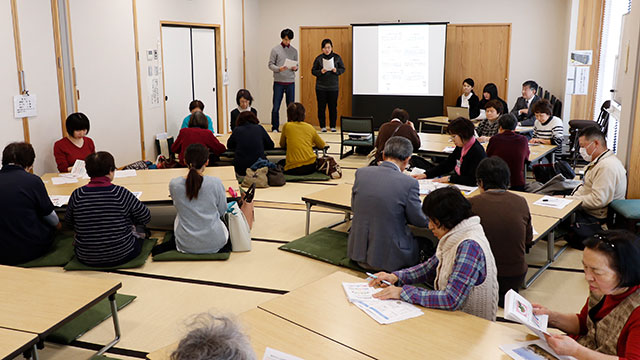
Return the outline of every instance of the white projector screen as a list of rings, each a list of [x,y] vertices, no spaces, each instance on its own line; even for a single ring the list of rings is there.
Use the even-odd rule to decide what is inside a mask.
[[[446,38],[446,24],[407,24],[361,25],[353,24],[353,95],[392,95],[425,96],[443,96],[443,88]]]

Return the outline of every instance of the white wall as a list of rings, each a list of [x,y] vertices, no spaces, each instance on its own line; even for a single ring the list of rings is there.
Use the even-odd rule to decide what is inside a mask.
[[[299,26],[326,26],[370,22],[398,22],[448,21],[455,24],[474,23],[512,23],[512,30],[508,95],[507,102],[512,107],[521,90],[521,83],[533,78],[547,90],[560,97],[564,94],[565,82],[568,29],[567,23],[570,18],[570,7],[565,0],[514,1],[510,0],[475,1],[409,0],[394,1],[382,0],[326,0],[322,2],[300,1],[293,6],[289,0],[247,0],[249,17],[258,23],[246,33],[254,39],[247,46],[247,75],[251,74],[251,81],[247,81],[250,89],[257,99],[256,109],[260,110],[262,122],[270,122],[272,87],[272,72],[268,70],[267,63],[270,49],[280,42],[279,34],[282,29],[288,27],[294,30],[295,36],[292,44],[299,49]],[[295,99],[299,99],[299,81],[297,82]],[[480,62],[483,54],[477,54]],[[281,111],[284,117],[284,106]]]
[[[228,104],[221,104],[218,110],[224,114],[225,122],[228,121],[228,110],[230,106],[235,107],[235,90],[242,86],[242,51],[241,22],[241,0],[226,0],[227,32],[227,43],[222,35],[223,17],[222,0],[137,0],[137,9],[139,48],[141,56],[141,74],[144,126],[146,155],[148,160],[152,160],[156,152],[154,143],[155,135],[165,131],[164,106],[152,107],[149,100],[149,91],[146,81],[146,59],[145,50],[150,49],[160,49],[160,21],[171,21],[220,25],[222,69],[225,67],[224,46],[227,46],[227,55],[230,78]],[[185,111],[184,115],[188,115],[188,104],[184,104]],[[224,88],[216,90],[222,92],[224,102]],[[183,121],[179,119],[167,119],[167,121]],[[215,104],[204,104],[209,107]]]

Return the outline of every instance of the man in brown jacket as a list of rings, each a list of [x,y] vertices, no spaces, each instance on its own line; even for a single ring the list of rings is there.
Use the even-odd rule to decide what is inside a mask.
[[[394,136],[401,136],[407,138],[412,144],[414,154],[420,147],[420,139],[415,129],[413,124],[409,119],[409,115],[406,110],[398,108],[393,110],[391,117],[393,119],[386,123],[382,124],[379,130],[375,145],[376,149],[375,157],[378,162],[383,160],[382,156],[382,152],[388,139]]]

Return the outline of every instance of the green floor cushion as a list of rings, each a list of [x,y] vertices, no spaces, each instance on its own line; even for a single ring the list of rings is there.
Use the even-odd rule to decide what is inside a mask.
[[[148,239],[145,239],[143,243],[141,252],[139,256],[124,264],[118,266],[112,267],[94,267],[83,264],[75,257],[63,268],[68,271],[79,270],[95,270],[97,271],[104,270],[125,269],[142,267],[146,261],[150,254],[152,249],[155,245],[157,240],[156,238],[152,238]]]
[[[346,233],[333,230],[327,228],[323,228],[315,232],[303,237],[280,246],[279,249],[295,253],[306,256],[335,265],[345,267],[362,272],[367,272],[362,268],[355,262],[350,259],[347,255],[347,244],[348,234]]]
[[[173,250],[152,256],[153,261],[194,261],[217,260],[228,260],[230,256],[229,252],[216,253],[210,254],[192,254],[182,253],[176,250]]]
[[[44,255],[31,261],[18,265],[18,266],[27,268],[36,267],[64,266],[74,257],[73,239],[74,241],[73,233],[60,233],[55,238],[49,251]]]
[[[610,206],[614,211],[622,216],[626,219],[633,220],[640,220],[640,199],[625,199],[621,200],[615,200],[611,202]]]
[[[153,261],[195,261],[218,260],[228,260],[230,256],[230,252],[222,252],[210,254],[192,254],[182,253],[176,250],[172,250],[155,255],[152,257]],[[163,243],[173,240],[174,235],[173,231],[167,231],[162,242]]]
[[[62,344],[68,344],[111,317],[111,309],[108,299],[104,299],[92,307],[83,312],[77,317],[56,330],[47,337],[45,341],[49,341]],[[118,310],[122,309],[134,300],[136,296],[120,294],[116,294],[116,302]]]
[[[314,181],[327,181],[331,179],[330,176],[320,172],[316,172],[306,175],[291,175],[285,174],[285,179],[287,182],[291,182]],[[238,183],[242,183],[244,176],[237,176]]]

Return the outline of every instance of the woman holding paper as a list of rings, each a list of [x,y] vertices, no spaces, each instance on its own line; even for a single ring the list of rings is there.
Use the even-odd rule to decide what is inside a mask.
[[[83,160],[89,155],[95,153],[95,146],[91,138],[87,137],[90,127],[89,118],[84,113],[71,113],[66,120],[66,124],[67,136],[54,143],[54,155],[59,172],[70,172],[73,167],[76,160]]]
[[[412,267],[391,273],[381,272],[375,274],[375,278],[368,285],[385,288],[373,296],[380,299],[399,299],[426,307],[447,310],[461,310],[472,315],[495,321],[498,305],[498,288],[496,264],[488,241],[484,233],[479,217],[473,215],[469,202],[456,187],[447,187],[432,191],[425,199],[422,209],[429,219],[428,227],[439,240],[435,254],[425,262]],[[410,285],[418,283],[430,283],[436,290],[430,290]],[[384,281],[396,285],[388,286]]]
[[[538,315],[548,314],[549,326],[560,329],[570,335],[545,335],[547,342],[554,351],[560,355],[569,355],[579,359],[640,359],[640,239],[629,231],[615,230],[598,233],[584,242],[583,264],[586,279],[589,285],[590,296],[579,314],[554,312],[538,304],[533,304],[534,313]]]
[[[329,109],[330,127],[332,132],[336,132],[337,110],[337,105],[339,89],[339,76],[345,72],[345,67],[340,55],[333,52],[332,42],[329,38],[322,41],[322,54],[318,55],[314,61],[312,69],[312,74],[317,77],[316,86],[316,94],[318,105],[318,119],[322,132],[326,132],[326,124],[325,115],[327,104]]]

